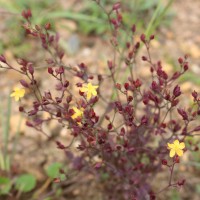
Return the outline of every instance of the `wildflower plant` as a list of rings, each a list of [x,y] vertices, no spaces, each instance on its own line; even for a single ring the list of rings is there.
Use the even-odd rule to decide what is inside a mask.
[[[64,52],[59,46],[59,36],[50,32],[51,26],[49,22],[43,27],[31,24],[31,10],[23,11],[22,15],[25,20],[24,27],[27,33],[36,39],[40,40],[42,47],[50,54],[46,61],[48,67],[47,72],[51,78],[56,80],[55,90],[53,87],[42,90],[35,77],[36,66],[31,62],[23,58],[17,60],[21,68],[19,69],[11,65],[3,55],[0,56],[0,61],[5,64],[0,67],[16,71],[22,75],[20,82],[23,87],[29,89],[34,96],[32,103],[32,108],[25,108],[25,102],[23,98],[18,110],[28,116],[26,125],[40,132],[50,138],[43,130],[43,124],[55,120],[63,126],[68,128],[72,137],[72,141],[55,141],[57,148],[65,153],[71,165],[72,170],[91,174],[102,183],[103,199],[154,199],[162,192],[170,188],[184,186],[185,178],[173,179],[175,166],[179,164],[181,158],[186,152],[185,141],[189,136],[195,137],[200,129],[197,120],[200,114],[200,97],[196,91],[192,91],[193,103],[187,110],[181,103],[182,94],[180,86],[175,82],[189,69],[188,56],[178,58],[179,70],[171,75],[164,70],[162,62],[153,60],[150,53],[151,45],[154,35],[148,37],[143,33],[138,41],[134,39],[136,30],[135,24],[130,28],[126,47],[122,53],[119,48],[120,36],[120,31],[123,31],[123,21],[120,4],[116,3],[109,11],[103,10],[107,16],[112,30],[111,43],[113,50],[113,57],[109,56],[107,64],[108,68],[108,74],[91,74],[85,63],[81,63],[76,67],[68,66],[63,61]],[[151,76],[150,83],[137,77],[136,72],[138,51],[143,44],[148,52],[140,59],[148,65]],[[151,178],[163,171],[169,171],[169,180],[166,180],[166,186],[155,192]],[[68,73],[72,77],[77,77],[79,81],[75,84],[80,93],[73,93],[71,79],[66,79]],[[72,149],[75,140],[80,143],[76,147],[79,152],[77,156]],[[16,100],[24,95],[16,90],[11,96],[15,96]],[[111,90],[110,97],[106,96],[104,90]],[[40,113],[48,113],[49,117],[44,119]],[[101,114],[98,113],[97,105],[102,105]],[[103,88],[103,83],[107,83],[107,89]],[[59,95],[54,94],[54,90],[58,91]],[[95,2],[101,7],[100,1]],[[190,150],[199,150],[191,147]]]

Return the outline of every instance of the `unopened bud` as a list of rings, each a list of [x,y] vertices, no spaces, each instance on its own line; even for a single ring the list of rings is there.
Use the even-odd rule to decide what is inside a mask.
[[[179,64],[182,64],[183,63],[183,59],[181,58],[178,59]]]
[[[162,165],[167,165],[168,164],[167,160],[163,159],[162,161]]]
[[[28,68],[29,73],[32,75],[34,74],[34,69],[32,63],[29,63]]]
[[[51,24],[49,22],[45,24],[45,29],[47,30],[51,29]]]
[[[29,88],[29,84],[24,80],[22,80],[24,79],[20,80],[21,85],[26,88]]]
[[[6,57],[5,59],[4,55],[0,55],[0,62],[6,63]]]
[[[152,40],[156,37],[153,35],[152,35],[150,36],[150,40]]]
[[[54,72],[52,68],[53,67],[48,67],[48,72],[49,74],[53,74]]]
[[[144,35],[143,33],[140,37],[141,41],[145,43],[146,42],[145,38],[146,39],[145,33]]]

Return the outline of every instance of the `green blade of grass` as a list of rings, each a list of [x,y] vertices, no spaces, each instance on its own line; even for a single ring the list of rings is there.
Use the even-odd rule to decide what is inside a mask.
[[[10,129],[10,125],[11,109],[11,102],[12,102],[10,97],[8,94],[7,103],[7,109],[6,118],[6,122],[5,124],[3,133],[4,133],[5,148],[6,154],[8,150],[8,142]]]
[[[162,7],[162,0],[160,0],[152,17],[149,23],[146,31],[145,33],[148,37],[151,33],[152,31],[153,24],[155,21],[158,16],[159,18],[159,14]]]
[[[16,130],[14,142],[11,157],[10,155],[10,160],[12,164],[12,162],[13,158],[16,151],[16,147],[18,142],[19,135],[21,127],[23,117],[22,116],[21,114],[18,122],[17,130]]]
[[[170,7],[174,0],[169,0],[165,7],[163,9],[162,5],[163,7],[163,2],[164,1],[160,0],[152,17],[145,33],[148,36],[150,36],[152,33],[157,27],[161,22],[161,21]]]
[[[71,11],[58,11],[56,12],[57,11],[50,13],[44,16],[47,18],[66,18],[74,20],[82,20],[95,23],[104,23],[104,20],[102,20],[96,17],[84,14],[79,13],[75,13]]]
[[[8,158],[7,159],[8,146],[8,142],[10,129],[10,125],[11,109],[11,99],[9,95],[8,94],[7,103],[7,107],[6,114],[5,114],[1,103],[1,107],[0,109],[2,129],[3,145],[3,151],[4,163],[6,163]]]
[[[160,14],[161,15],[157,18],[156,19],[156,20],[153,26],[152,27],[152,31],[156,29],[158,27],[162,20],[165,15],[169,9],[172,4],[174,0],[169,0],[169,1]],[[151,35],[151,32],[150,33]]]
[[[5,164],[4,159],[3,152],[0,151],[0,169],[5,170]]]

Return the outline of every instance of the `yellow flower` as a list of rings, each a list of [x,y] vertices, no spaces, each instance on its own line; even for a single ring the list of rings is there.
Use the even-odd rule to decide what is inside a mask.
[[[14,90],[15,91],[10,94],[10,97],[14,97],[15,99],[15,101],[19,101],[20,98],[24,97],[25,93],[25,89],[20,89],[22,88],[15,87]]]
[[[177,140],[175,140],[172,144],[168,143],[168,149],[170,149],[170,157],[174,157],[176,153],[178,156],[182,156],[183,154],[183,150],[185,147],[185,146],[184,142],[181,142],[181,143]]]
[[[83,113],[84,109],[82,108],[79,109],[76,107],[71,108],[73,109],[75,113],[71,116],[73,118],[71,119],[76,119],[76,118],[84,116],[83,115]]]
[[[91,99],[92,95],[95,96],[97,95],[97,91],[96,91],[99,86],[95,86],[90,83],[86,84],[88,85],[83,86],[80,90],[82,92],[86,92],[87,94],[87,100],[90,100]]]

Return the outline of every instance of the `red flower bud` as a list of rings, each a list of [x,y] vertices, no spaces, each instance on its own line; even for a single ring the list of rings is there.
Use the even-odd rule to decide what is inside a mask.
[[[157,85],[156,81],[153,81],[151,85],[152,90],[157,91],[159,88],[158,83]]]
[[[112,10],[116,10],[120,9],[121,5],[120,2],[118,2],[114,4]]]
[[[156,37],[153,35],[152,35],[150,36],[150,40],[152,40]]]
[[[179,156],[175,156],[174,158],[174,162],[177,163],[181,162],[180,161]]]
[[[129,83],[124,83],[124,87],[127,91],[129,88]]]
[[[45,29],[47,30],[51,29],[51,24],[49,22],[45,24]]]
[[[192,93],[192,95],[194,98],[196,100],[198,96],[198,93],[194,90]]]
[[[64,86],[66,89],[69,85],[69,81],[67,80],[65,80],[64,85]]]
[[[134,99],[133,98],[132,96],[128,96],[128,97],[127,101],[130,102]]]
[[[21,85],[26,88],[29,88],[29,84],[24,80],[20,80]]]
[[[20,106],[19,107],[19,112],[23,112],[24,111],[24,107]]]
[[[136,30],[136,25],[134,23],[131,28],[131,31],[134,33]]]
[[[112,61],[109,61],[108,59],[107,64],[110,70],[114,67]]]
[[[6,57],[5,59],[4,55],[0,55],[0,62],[6,63]]]
[[[188,64],[185,64],[183,68],[184,68],[184,71],[187,71],[189,67],[188,68]]]
[[[129,49],[131,45],[130,42],[127,42],[126,45],[127,49]]]
[[[180,186],[183,186],[185,183],[185,179],[181,179],[183,180],[179,180],[177,184]]]
[[[142,59],[143,61],[147,61],[148,60],[146,56],[142,56]]]
[[[120,135],[123,136],[125,135],[125,128],[123,126],[120,131]]]
[[[145,34],[142,34],[140,37],[141,41],[145,43],[146,42],[146,38]]]
[[[26,19],[28,19],[32,17],[32,14],[30,9],[22,11],[22,16]]]
[[[182,64],[183,63],[183,59],[181,58],[178,59],[179,64]]]
[[[142,84],[142,83],[138,78],[135,82],[135,84],[134,84],[136,88],[139,88]]]
[[[65,149],[65,147],[61,142],[57,141],[56,142],[58,150],[59,149],[63,149],[61,150]]]
[[[174,107],[180,102],[178,101],[180,100],[176,99],[171,102],[171,106]]]
[[[162,165],[167,165],[168,164],[167,160],[163,159],[162,161]]]
[[[137,50],[140,46],[140,42],[137,42],[135,46],[135,47]]]
[[[180,115],[182,116],[183,120],[188,120],[188,116],[186,112],[187,111],[182,110],[184,109],[179,109],[179,107],[177,110]]]
[[[31,75],[35,74],[34,73],[34,69],[32,63],[29,63],[28,66],[28,70]]]
[[[26,126],[31,127],[33,127],[33,124],[31,122],[27,121],[26,122]]]
[[[102,166],[102,162],[97,162],[96,164],[95,162],[94,169],[96,169],[97,170],[101,168]]]
[[[173,91],[173,95],[176,97],[177,97],[181,95],[180,87],[177,85],[176,85]]]
[[[178,78],[180,76],[180,72],[175,72],[172,77],[173,80]]]
[[[107,127],[109,131],[110,130],[112,129],[112,124],[110,122]]]
[[[48,72],[49,74],[53,74],[54,72],[53,68],[52,67],[48,67]]]

